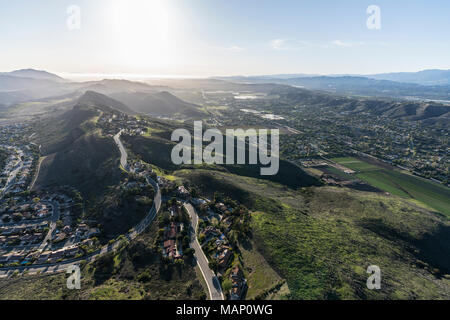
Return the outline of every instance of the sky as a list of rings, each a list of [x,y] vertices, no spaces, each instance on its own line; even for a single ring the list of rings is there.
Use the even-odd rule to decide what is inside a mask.
[[[207,76],[280,74],[371,74],[375,73],[417,71],[425,69],[450,69],[450,1],[387,0],[185,0],[0,0],[0,72],[24,68],[33,68],[73,76],[84,74],[200,77]],[[373,20],[374,11],[367,12],[368,7],[374,5],[379,9],[379,20]],[[379,28],[368,28],[367,19],[380,22]]]

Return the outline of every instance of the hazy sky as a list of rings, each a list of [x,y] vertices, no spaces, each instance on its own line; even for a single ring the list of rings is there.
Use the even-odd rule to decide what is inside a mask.
[[[310,0],[118,0],[0,0],[0,72],[21,68],[43,69],[58,73],[127,74],[206,76],[215,75],[249,75],[283,73],[376,73],[398,71],[416,71],[429,68],[450,69],[450,0],[427,1],[407,0]],[[381,10],[381,30],[369,30],[366,23],[369,16],[366,11],[369,5],[377,5]],[[66,12],[71,5],[80,7],[80,29],[77,29],[76,11]]]

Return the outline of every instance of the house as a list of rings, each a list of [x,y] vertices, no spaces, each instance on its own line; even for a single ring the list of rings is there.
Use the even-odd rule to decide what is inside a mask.
[[[208,226],[202,233],[204,234],[206,238],[218,236],[220,235],[220,231],[216,230],[213,226]]]
[[[60,242],[66,239],[67,238],[67,234],[63,232],[62,232],[58,234],[57,234],[55,238],[52,240],[55,242]]]
[[[65,252],[65,248],[52,252],[50,257],[49,262],[52,263],[56,262],[64,257]]]
[[[38,264],[42,264],[46,262],[50,257],[51,253],[51,251],[46,251],[42,253],[41,254],[38,259],[37,259],[35,263]]]
[[[82,241],[82,245],[91,246],[92,246],[94,242],[93,241],[92,239],[87,239]]]
[[[230,249],[226,249],[218,255],[218,263],[220,268],[225,269],[228,265],[229,262],[232,255],[232,253]]]
[[[198,206],[202,205],[207,203],[207,201],[203,199],[199,198],[192,198],[191,201],[193,205]]]
[[[29,220],[32,218],[32,214],[29,212],[24,212],[23,215],[24,219]]]
[[[71,246],[73,247],[66,248],[65,251],[65,256],[68,257],[73,257],[77,255],[79,251],[79,248],[75,246]]]
[[[161,188],[167,187],[169,183],[168,180],[163,177],[159,176],[157,176],[157,180],[158,184]]]
[[[180,207],[173,205],[175,206],[170,207],[169,211],[172,217],[176,216],[174,215],[179,215],[181,214],[181,210]]]
[[[225,213],[227,211],[227,207],[222,203],[216,203],[215,208],[221,213]]]
[[[175,223],[172,222],[170,226],[170,230],[169,228],[168,233],[167,235],[168,239],[175,239],[177,235],[177,228],[175,224]]]
[[[90,238],[99,234],[100,234],[100,232],[99,228],[93,228],[89,229],[87,237]]]
[[[9,259],[10,256],[8,255],[4,255],[0,256],[0,263],[3,264],[7,263]]]
[[[35,251],[30,253],[24,258],[27,260],[37,259],[39,257],[40,253],[39,251]]]
[[[190,194],[184,186],[180,186],[178,187],[176,192],[179,197],[182,198],[186,199],[187,198],[191,195]]]
[[[131,190],[129,189],[134,189],[139,187],[139,184],[138,183],[133,181],[134,182],[128,182],[126,185],[126,189]]]
[[[176,241],[174,240],[166,240],[165,242],[164,240],[163,246],[165,255],[166,255],[169,257],[174,257],[176,254]]]
[[[41,233],[37,233],[33,234],[30,240],[31,243],[34,244],[35,244],[41,241],[43,237],[43,234]]]
[[[233,220],[232,222],[232,217],[228,217],[224,219],[221,222],[221,223],[226,229],[228,233],[231,229],[231,227]]]
[[[230,300],[241,300],[246,287],[246,280],[244,276],[243,272],[238,265],[237,265],[232,268],[232,270],[230,274],[230,279],[232,283],[232,288],[230,294]]]
[[[21,261],[25,258],[25,254],[21,252],[12,252],[14,253],[10,253],[9,256],[8,263],[17,263]]]

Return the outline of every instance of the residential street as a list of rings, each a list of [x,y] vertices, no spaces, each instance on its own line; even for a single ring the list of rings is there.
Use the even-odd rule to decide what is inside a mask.
[[[103,247],[90,255],[70,260],[63,261],[59,263],[39,265],[21,266],[5,268],[0,268],[0,277],[8,276],[17,271],[21,272],[26,270],[29,274],[62,272],[66,270],[70,265],[76,264],[83,260],[89,262],[106,253],[113,251],[118,248],[120,244],[120,239],[112,244],[103,246]],[[158,184],[150,178],[147,178],[147,182],[155,188],[155,195],[152,208],[141,222],[133,228],[131,232],[125,235],[130,240],[135,238],[147,228],[156,216],[161,206],[161,193]],[[44,249],[46,244],[46,240],[50,237],[54,230],[54,226],[59,218],[59,208],[54,202],[52,205],[54,210],[50,230],[39,248]],[[120,140],[120,131],[114,138],[118,146],[121,153],[121,161],[122,165],[125,164],[124,168],[130,168],[127,164],[127,153]]]
[[[53,209],[52,214],[49,231],[39,247],[39,250],[42,252],[46,248],[47,244],[51,239],[55,231],[56,227],[56,222],[59,220],[60,216],[59,206],[58,206],[57,202],[51,202],[50,205],[51,205]]]
[[[213,271],[209,267],[208,260],[203,251],[197,239],[198,216],[195,210],[191,204],[185,202],[184,206],[188,212],[191,219],[191,241],[190,246],[194,249],[195,253],[195,257],[198,265],[207,284],[209,295],[211,300],[224,300],[224,298],[221,287],[219,281]]]
[[[195,258],[208,287],[209,296],[211,300],[224,300],[224,298],[220,284],[215,274],[209,267],[208,260],[203,251],[197,239],[198,216],[195,210],[191,204],[185,202],[184,206],[188,212],[191,219],[191,241],[190,246],[195,250]],[[52,264],[23,266],[0,269],[0,277],[10,276],[16,271],[22,272],[26,270],[29,274],[63,272],[70,266],[84,260],[89,262],[106,253],[116,250],[120,244],[120,240],[106,246],[88,256]],[[147,182],[152,185],[155,190],[155,195],[153,205],[145,218],[126,235],[127,239],[131,240],[135,238],[146,229],[155,218],[161,206],[161,194],[160,189],[157,183],[151,179],[147,177]],[[40,250],[44,250],[48,241],[54,233],[56,222],[59,218],[60,213],[58,205],[52,201],[53,213],[51,221],[50,229],[40,246]],[[120,139],[121,131],[113,137],[121,154],[120,161],[125,170],[130,171],[129,166],[127,163],[127,153]]]
[[[120,136],[123,130],[122,128],[114,137],[114,140],[118,147],[121,154],[120,163],[125,170],[128,171],[129,171],[129,166],[127,162],[127,153],[120,139]]]

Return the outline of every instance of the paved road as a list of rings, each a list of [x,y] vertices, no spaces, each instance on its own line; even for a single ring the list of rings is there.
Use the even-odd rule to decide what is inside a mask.
[[[209,295],[211,300],[224,300],[224,298],[220,284],[220,283],[213,271],[209,267],[208,260],[203,251],[199,243],[197,238],[198,216],[195,210],[191,204],[185,202],[184,206],[188,212],[191,219],[191,241],[190,246],[194,249],[196,261],[207,284]]]
[[[22,168],[23,166],[23,162],[21,159],[21,158],[23,155],[23,151],[19,149],[15,149],[19,156],[19,160],[16,164],[14,169],[11,171],[6,183],[5,184],[4,188],[3,188],[1,193],[1,197],[8,192],[8,191],[14,184],[16,177],[18,173]]]
[[[52,237],[56,228],[56,223],[60,217],[60,212],[58,203],[52,202],[43,201],[43,203],[52,206],[52,215],[49,220],[46,218],[40,219],[32,222],[26,223],[14,223],[4,224],[0,225],[3,227],[7,226],[11,227],[18,226],[30,226],[39,225],[43,222],[50,221],[49,231],[47,233],[44,239],[40,244],[36,244],[21,246],[10,247],[6,248],[8,252],[12,251],[38,249],[42,252],[47,245],[48,240]]]
[[[153,205],[149,212],[146,216],[139,224],[135,226],[131,232],[126,235],[128,239],[132,240],[145,230],[151,223],[155,218],[161,206],[161,194],[160,189],[157,183],[151,179],[150,178],[146,178],[148,183],[152,185],[156,192],[154,199]]]
[[[48,243],[51,239],[55,232],[56,226],[56,224],[60,217],[60,213],[59,206],[57,202],[50,202],[50,203],[52,207],[52,216],[51,218],[49,230],[46,236],[39,247],[39,249],[42,253],[46,247]]]
[[[0,278],[10,276],[16,271],[21,272],[26,270],[28,274],[45,273],[65,272],[69,266],[80,263],[83,260],[89,262],[93,261],[100,256],[104,254],[115,250],[119,248],[121,241],[119,240],[112,244],[104,246],[100,249],[87,256],[79,258],[64,261],[59,263],[36,265],[14,267],[0,268]],[[147,177],[147,182],[155,188],[155,195],[152,207],[142,221],[137,225],[128,233],[125,236],[130,240],[135,238],[147,228],[154,219],[159,211],[161,206],[161,193],[158,184],[153,180]],[[127,154],[119,138],[121,131],[120,133],[114,137],[121,153],[121,162],[124,158],[126,166],[124,167],[129,168],[126,163],[127,159]],[[59,210],[58,212],[58,219],[59,217]]]
[[[28,190],[32,190],[39,175],[40,170],[42,162],[43,162],[46,157],[44,156],[45,157],[40,157],[38,160],[37,169],[36,167],[36,172],[30,185],[28,189]]]
[[[129,166],[127,162],[127,153],[120,139],[120,136],[123,131],[123,128],[122,130],[121,130],[114,136],[114,140],[118,147],[121,154],[120,162],[123,168],[127,171],[129,171]]]

